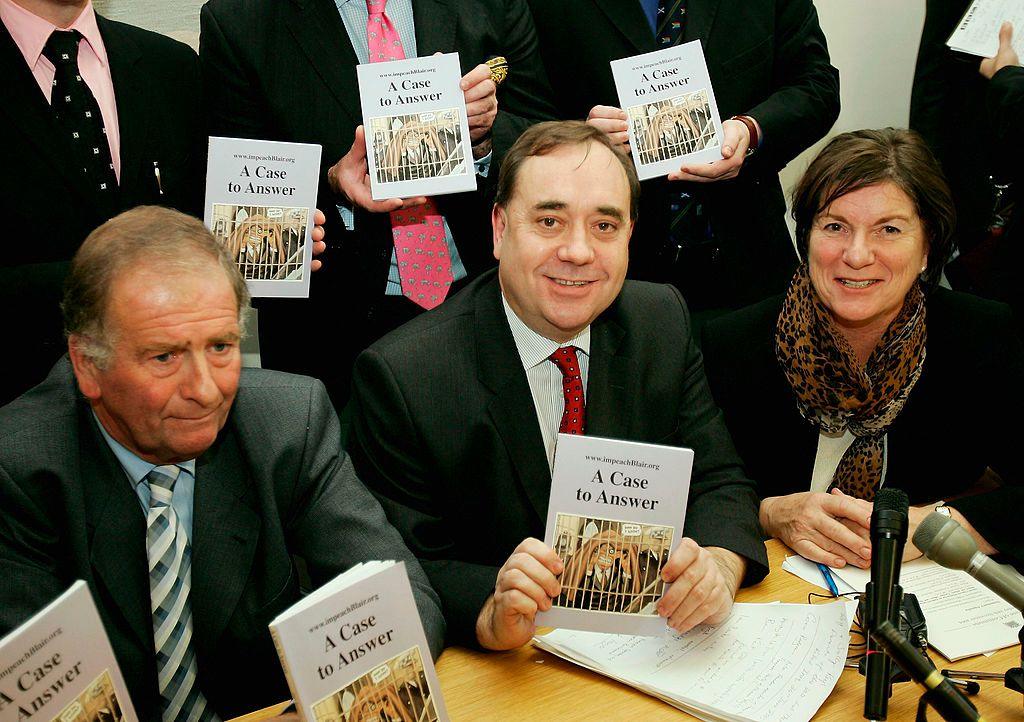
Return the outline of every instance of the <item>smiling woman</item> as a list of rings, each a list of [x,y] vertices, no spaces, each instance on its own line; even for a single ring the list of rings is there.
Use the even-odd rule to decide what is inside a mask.
[[[1024,501],[1022,464],[1014,453],[1014,432],[997,421],[1024,403],[1024,355],[1006,306],[935,288],[949,250],[954,219],[948,188],[932,155],[917,135],[905,130],[862,130],[837,136],[811,164],[794,192],[793,214],[797,224],[797,242],[804,260],[784,297],[770,299],[712,323],[704,332],[705,359],[710,385],[750,474],[758,482],[761,494],[760,519],[766,533],[778,537],[809,559],[839,566],[869,564],[868,530],[874,493],[883,486],[903,488],[911,499],[911,529],[940,502],[950,499],[953,516],[971,532],[982,547],[1024,559],[1024,550],[1004,507]],[[997,477],[996,489],[980,493],[982,477]],[[908,544],[908,556],[920,554]]]

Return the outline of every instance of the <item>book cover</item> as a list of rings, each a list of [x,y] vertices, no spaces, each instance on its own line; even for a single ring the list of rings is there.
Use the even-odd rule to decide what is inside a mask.
[[[0,641],[0,721],[21,721],[31,719],[61,721],[109,722],[134,721],[138,719],[130,701],[125,684],[86,582],[78,580],[64,593]]]
[[[693,450],[588,436],[558,434],[544,542],[562,559],[561,592],[549,611],[537,613],[536,625],[620,634],[659,636],[667,630],[666,621],[657,615],[655,605],[666,589],[660,572],[682,537],[693,459]]]
[[[380,719],[407,722],[444,722],[448,718],[426,639],[422,628],[404,563],[371,562],[353,567],[278,616],[270,627],[297,708],[304,721],[343,720],[354,722]]]
[[[379,200],[425,195],[430,196],[476,190],[476,179],[463,92],[460,87],[461,75],[458,53],[449,53],[420,58],[357,65],[357,71],[367,150],[367,159],[372,199]]]
[[[626,112],[631,150],[639,178],[644,180],[677,171],[683,163],[696,164],[721,160],[722,125],[700,41],[696,40],[666,49],[612,61],[611,66],[621,108]]]
[[[246,281],[252,297],[308,297],[312,256],[311,234],[316,203],[321,152],[319,145],[214,137],[210,137],[204,222],[220,243],[226,247]]]

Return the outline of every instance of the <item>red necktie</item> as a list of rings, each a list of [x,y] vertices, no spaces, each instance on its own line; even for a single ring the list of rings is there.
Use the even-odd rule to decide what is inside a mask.
[[[451,264],[443,219],[432,200],[428,198],[427,203],[422,206],[391,212],[391,219],[395,249],[403,295],[427,310],[434,308],[444,301],[452,282]],[[386,0],[366,0],[368,14],[367,33],[370,63],[405,59],[404,51],[399,34],[385,13]]]
[[[581,373],[575,345],[558,349],[548,357],[558,368],[562,374],[562,380],[564,400],[564,409],[559,429],[559,433],[565,433],[581,435],[585,434],[585,401]]]

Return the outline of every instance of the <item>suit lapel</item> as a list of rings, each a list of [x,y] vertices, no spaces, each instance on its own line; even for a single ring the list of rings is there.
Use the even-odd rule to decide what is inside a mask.
[[[212,654],[227,623],[234,612],[250,574],[260,529],[260,518],[246,502],[251,490],[247,470],[229,420],[217,442],[197,462],[193,517],[192,554],[192,589],[191,598],[197,650],[201,657]]]
[[[610,309],[592,324],[590,361],[586,397],[587,435],[619,439],[630,438],[633,405],[637,395],[638,374],[635,362],[632,358],[616,355],[625,333],[621,326],[614,320],[614,311]]]
[[[86,521],[92,539],[90,562],[97,578],[114,602],[107,608],[118,610],[138,643],[150,659],[155,655],[154,649],[146,541],[145,517],[136,494],[122,468],[101,435],[87,405],[83,401],[79,417],[79,431],[82,441],[79,461],[82,486],[86,500]]]
[[[147,107],[148,85],[136,72],[136,65],[142,57],[141,51],[130,38],[124,36],[117,26],[98,15],[97,21],[106,49],[117,108],[120,155],[120,174],[119,187],[123,190],[137,187],[144,157],[146,119],[151,109]]]
[[[478,378],[494,395],[487,407],[498,434],[505,445],[519,481],[541,521],[546,518],[550,489],[550,471],[530,388],[505,316],[496,274],[492,281],[482,288],[476,302],[476,332],[475,337],[478,365]]]
[[[359,124],[363,123],[355,70],[358,60],[335,4],[329,0],[290,0],[285,22],[297,46],[314,68],[338,104]]]
[[[686,24],[684,30],[683,42],[701,39],[705,53],[708,45],[707,39],[720,4],[720,0],[690,0],[686,7]]]
[[[6,114],[11,121],[34,146],[41,163],[52,168],[54,175],[62,179],[67,187],[79,195],[81,200],[90,200],[82,177],[75,172],[73,165],[67,161],[71,151],[69,143],[61,138],[50,105],[41,91],[24,58],[5,26],[0,22],[0,66],[5,76],[5,102],[0,102],[0,113]],[[18,139],[8,138],[8,142],[18,142]]]
[[[451,52],[455,50],[455,32],[457,25],[457,9],[449,4],[448,0],[419,0],[414,3],[414,20],[416,35],[417,55],[421,57],[431,55],[437,52]]]
[[[630,42],[639,53],[652,51],[656,49],[653,34],[651,28],[640,4],[637,0],[592,0],[610,19],[613,24]]]

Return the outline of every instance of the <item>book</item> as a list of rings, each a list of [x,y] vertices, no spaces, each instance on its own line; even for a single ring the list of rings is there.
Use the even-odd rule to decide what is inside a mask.
[[[372,199],[377,200],[425,195],[430,196],[476,190],[476,178],[464,98],[460,85],[462,76],[457,52],[419,58],[357,65],[357,72],[366,143],[368,169]]]
[[[638,175],[641,180],[662,176],[679,169],[683,163],[696,164],[721,160],[722,124],[700,41],[696,40],[665,49],[612,61],[611,68],[621,108],[626,112],[631,150]]]
[[[561,592],[550,610],[537,613],[536,625],[623,634],[662,635],[668,630],[666,622],[654,608],[666,589],[660,572],[681,540],[694,453],[688,449],[587,436],[558,434],[544,541],[562,559]]]
[[[379,719],[425,722],[449,720],[404,563],[391,561],[373,561],[354,566],[279,615],[269,625],[298,713],[308,722],[326,719],[342,720]]]
[[[995,56],[999,48],[998,34],[1003,21],[1010,21],[1013,25],[1012,45],[1019,57],[1024,57],[1024,0],[974,0],[947,41],[947,46],[956,51],[984,58]]]
[[[130,700],[129,695],[87,584],[79,580],[57,598],[0,641],[0,720],[84,720],[90,722],[117,722],[138,719]]]
[[[245,279],[253,297],[308,297],[312,256],[312,233],[320,168],[321,146],[317,145],[230,138],[210,137],[209,144],[204,222],[219,242],[225,246]]]
[[[835,687],[844,668],[857,601],[816,605],[798,604],[735,604],[731,616],[719,626],[700,625],[684,634],[672,633],[659,638],[560,630],[534,637],[534,645],[587,669],[620,681],[704,720],[798,722],[811,719]]]

